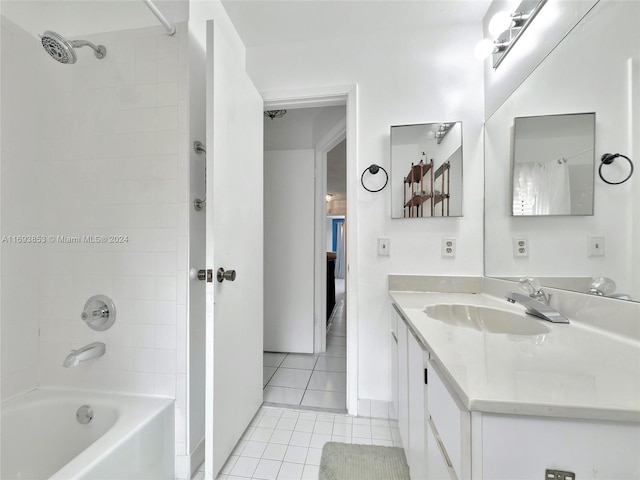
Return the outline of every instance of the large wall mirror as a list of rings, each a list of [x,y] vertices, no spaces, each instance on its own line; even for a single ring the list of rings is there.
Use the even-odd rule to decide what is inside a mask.
[[[514,144],[512,176],[513,202],[513,216],[553,215],[593,215],[595,113],[580,114],[548,115],[528,117],[516,117],[514,123]]]
[[[513,280],[526,276],[538,277],[543,285],[587,293],[594,277],[608,277],[616,283],[616,289],[605,293],[618,298],[640,301],[640,181],[636,173],[622,185],[608,185],[597,176],[600,156],[605,153],[624,153],[636,161],[640,156],[640,137],[637,129],[640,124],[640,2],[599,1],[576,26],[485,122],[485,275]],[[568,159],[566,165],[582,165],[578,177],[584,177],[583,187],[577,193],[569,186],[570,196],[579,195],[578,211],[558,215],[532,214],[541,216],[514,215],[514,178],[521,154],[525,155],[524,162]],[[535,129],[557,130],[558,138],[584,136],[582,140],[569,148],[551,152],[548,159],[543,145],[528,144],[521,135],[522,122],[526,122],[525,117],[534,119]],[[578,128],[570,125],[552,125],[551,120],[563,115],[593,111],[584,117],[584,135],[577,133]],[[533,135],[539,138],[547,134],[529,132],[524,137]],[[611,38],[611,31],[616,31],[616,38]],[[587,136],[595,130],[594,139]],[[593,164],[594,152],[597,165]]]
[[[456,121],[396,126],[391,126],[391,172],[392,218],[462,217],[462,122]]]

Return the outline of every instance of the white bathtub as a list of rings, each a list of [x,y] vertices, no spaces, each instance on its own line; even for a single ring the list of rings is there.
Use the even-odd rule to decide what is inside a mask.
[[[76,480],[123,480],[127,479],[174,480],[174,424],[173,399],[89,392],[77,390],[39,389],[1,403],[1,480]],[[94,412],[93,418],[87,425],[76,421],[76,411],[83,405],[90,405]]]

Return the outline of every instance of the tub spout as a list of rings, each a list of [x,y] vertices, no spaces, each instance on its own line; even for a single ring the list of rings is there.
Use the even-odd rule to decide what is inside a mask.
[[[63,367],[74,367],[85,361],[102,356],[105,352],[105,344],[101,342],[94,342],[83,347],[77,350],[72,350],[70,354],[65,359],[63,363]]]

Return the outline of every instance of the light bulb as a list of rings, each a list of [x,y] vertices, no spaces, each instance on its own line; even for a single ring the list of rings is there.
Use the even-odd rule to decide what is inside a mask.
[[[511,28],[513,21],[512,17],[508,12],[504,11],[500,11],[495,14],[490,21],[488,27],[489,32],[492,37],[496,39],[505,31]]]
[[[493,41],[488,39],[484,39],[477,43],[474,51],[476,58],[480,60],[483,60],[491,55],[495,49],[495,45]]]

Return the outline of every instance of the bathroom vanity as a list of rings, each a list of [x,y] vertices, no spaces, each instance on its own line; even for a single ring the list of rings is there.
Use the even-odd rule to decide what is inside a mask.
[[[436,284],[429,292],[405,286],[407,291],[390,290],[391,304],[392,397],[412,479],[543,479],[548,470],[574,473],[576,479],[640,479],[640,346],[636,332],[608,331],[577,319],[583,316],[566,311],[570,324],[555,324],[524,314],[523,306],[510,304],[498,293],[506,282],[479,278],[457,291],[449,285]]]

